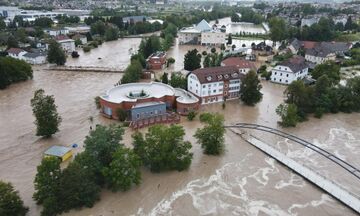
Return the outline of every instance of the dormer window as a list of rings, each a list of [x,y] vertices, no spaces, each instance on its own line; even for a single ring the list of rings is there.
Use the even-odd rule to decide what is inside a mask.
[[[211,75],[210,77],[209,75],[207,78],[208,81],[211,81],[212,79]]]
[[[224,75],[225,79],[229,78],[229,76],[230,75],[226,74]]]
[[[218,75],[218,79],[220,80],[224,77],[222,75]]]
[[[232,76],[233,77],[235,78],[239,76],[238,75],[237,73],[233,73]]]

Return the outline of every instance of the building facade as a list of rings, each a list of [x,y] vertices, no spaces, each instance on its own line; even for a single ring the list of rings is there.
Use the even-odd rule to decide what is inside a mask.
[[[75,51],[75,41],[72,39],[71,39],[65,35],[59,35],[55,37],[55,39],[61,46],[64,51],[68,54],[69,54],[74,51]]]
[[[157,52],[150,55],[147,60],[147,65],[148,69],[158,70],[163,69],[165,68],[167,63],[166,54],[165,52]]]
[[[117,113],[117,109],[121,109],[127,112],[129,122],[130,121],[141,120],[165,115],[167,110],[172,110],[176,109],[179,114],[183,115],[187,115],[189,111],[199,109],[200,104],[199,99],[189,92],[182,89],[177,89],[165,84],[157,82],[153,82],[151,83],[134,83],[122,84],[107,91],[104,95],[100,96],[100,112],[105,116],[111,118],[118,119]]]
[[[272,69],[271,80],[272,82],[289,85],[292,82],[296,80],[304,79],[308,74],[308,67],[303,56],[295,56],[288,60],[281,63]]]
[[[193,71],[188,75],[188,91],[189,91],[199,98],[202,104],[206,104],[220,102],[224,101],[228,99],[234,99],[239,98],[239,94],[241,82],[241,79],[243,76],[235,66],[223,66],[225,67],[220,67],[204,68]]]
[[[221,66],[234,66],[238,69],[240,73],[245,74],[246,74],[251,70],[257,71],[254,63],[248,60],[243,59],[239,57],[230,57],[228,58],[227,58],[221,62]]]

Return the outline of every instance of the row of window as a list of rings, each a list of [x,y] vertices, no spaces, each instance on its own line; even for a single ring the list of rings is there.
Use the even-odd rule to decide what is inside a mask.
[[[276,81],[278,79],[274,78],[273,77],[273,81]],[[282,82],[282,79],[279,79],[279,82]],[[285,83],[288,83],[288,80],[285,80]]]

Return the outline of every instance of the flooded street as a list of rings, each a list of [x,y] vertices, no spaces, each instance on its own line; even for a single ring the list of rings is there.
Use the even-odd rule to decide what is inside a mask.
[[[192,141],[194,157],[189,170],[182,172],[169,172],[154,174],[143,168],[142,184],[126,192],[114,192],[103,190],[100,201],[91,209],[74,210],[64,214],[73,216],[142,215],[318,215],[357,215],[341,203],[246,142],[229,130],[225,133],[226,152],[218,157],[203,155],[201,149],[192,136],[201,125],[198,119],[190,122],[184,118],[181,123],[185,127],[187,140]],[[94,116],[93,125],[115,123],[99,115],[94,103],[94,97],[104,92],[121,78],[121,74],[107,73],[82,73],[45,70],[41,67],[35,67],[33,80],[13,85],[0,92],[0,179],[12,182],[30,209],[29,215],[38,216],[41,209],[32,200],[34,177],[36,173],[36,166],[40,163],[44,150],[53,145],[71,146],[74,142],[79,144],[77,152],[82,150],[83,141],[89,130],[91,124],[89,117]],[[283,129],[324,148],[360,168],[360,113],[348,114],[325,115],[321,120],[312,118],[295,128]],[[219,103],[203,106],[201,111],[218,112],[225,115],[226,125],[242,122],[255,123],[277,128],[278,117],[275,113],[275,109],[283,100],[284,86],[263,82],[263,100],[254,107],[242,105],[238,100],[228,101],[224,110]],[[289,156],[316,168],[325,175],[360,195],[360,185],[328,161],[283,139],[255,131],[249,131],[264,141],[277,147]],[[63,119],[59,132],[52,139],[41,139],[35,136],[35,128],[30,102],[34,91],[39,88],[43,88],[47,94],[54,94],[59,113]],[[128,51],[135,43],[140,43],[140,39],[124,39],[106,43],[86,54],[80,53],[80,59],[68,59],[68,65],[84,65],[126,67],[129,61]],[[192,47],[175,45],[167,54],[176,58],[174,70],[181,70],[183,66],[183,54]],[[127,129],[124,140],[125,145],[131,146],[131,131]],[[202,51],[208,48],[198,47]]]

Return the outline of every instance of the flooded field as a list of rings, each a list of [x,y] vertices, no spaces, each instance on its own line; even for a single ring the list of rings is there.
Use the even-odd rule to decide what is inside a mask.
[[[118,215],[327,215],[356,215],[355,213],[327,194],[252,146],[230,131],[226,133],[226,151],[222,156],[216,157],[203,155],[201,149],[192,136],[201,125],[198,120],[190,122],[183,118],[181,124],[185,127],[187,140],[192,141],[194,157],[189,170],[182,172],[170,172],[154,174],[143,168],[143,183],[127,192],[114,193],[103,189],[100,201],[92,209],[73,210],[63,215],[97,216]],[[33,80],[13,85],[5,90],[0,91],[0,179],[12,182],[30,209],[29,215],[38,216],[41,209],[32,201],[33,187],[33,180],[36,173],[36,166],[40,163],[44,150],[53,145],[71,146],[74,142],[79,144],[77,152],[82,150],[82,143],[89,130],[90,125],[116,123],[99,115],[94,103],[94,97],[111,87],[121,78],[121,74],[101,73],[82,73],[58,71],[47,71],[40,67],[35,67]],[[360,127],[360,114],[350,114],[325,115],[322,119],[311,119],[297,127],[286,130],[320,146],[360,168]],[[254,107],[244,106],[238,100],[228,101],[225,110],[218,104],[203,106],[201,111],[219,112],[225,115],[227,126],[239,122],[256,123],[278,128],[275,109],[283,100],[284,86],[263,82],[263,100]],[[39,88],[43,88],[47,94],[54,94],[59,112],[63,119],[59,132],[52,139],[41,139],[35,136],[35,128],[30,103],[34,91]],[[251,132],[256,136],[281,149],[290,156],[315,167],[321,172],[359,194],[359,184],[335,168],[328,162],[305,150],[298,148],[284,139],[280,139],[263,133]],[[129,39],[129,42],[119,40],[108,46],[106,42],[100,47],[91,51],[91,61],[86,58],[70,59],[68,64],[90,64],[100,56],[106,56],[101,64],[122,66],[120,62],[125,62],[125,51],[137,40]],[[169,54],[181,56],[176,49],[186,52],[185,46],[175,46]],[[126,130],[124,143],[131,147],[130,130]],[[175,67],[181,68],[181,60],[176,59],[178,63]],[[88,120],[91,115],[95,118],[93,124]]]

